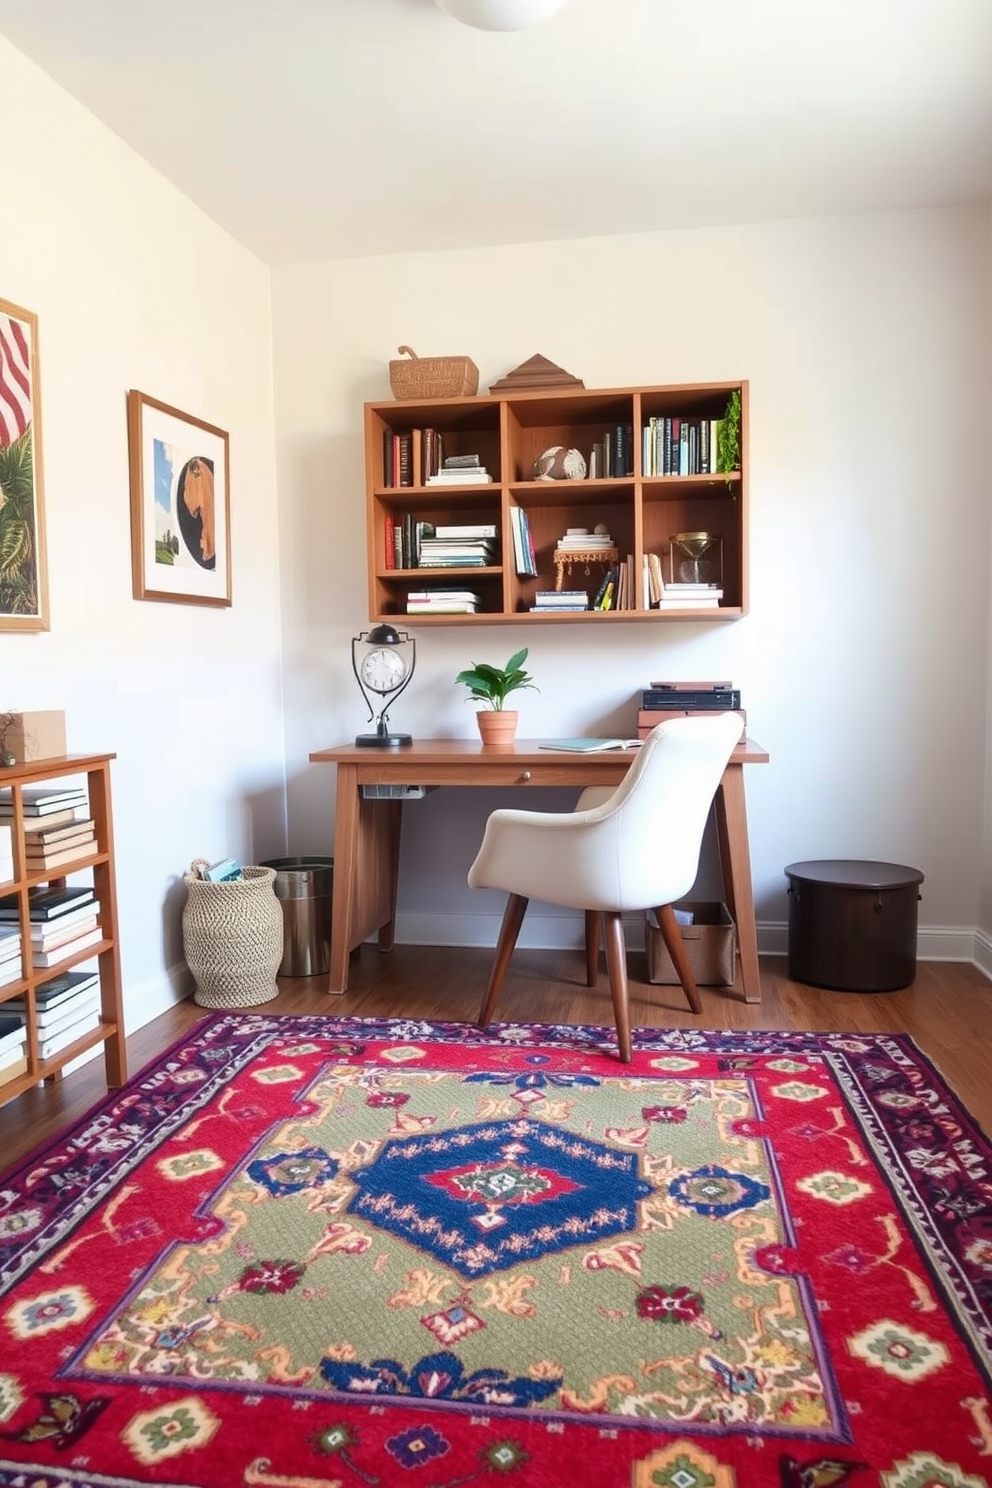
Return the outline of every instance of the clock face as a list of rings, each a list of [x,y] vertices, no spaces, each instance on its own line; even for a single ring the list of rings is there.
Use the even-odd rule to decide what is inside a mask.
[[[362,680],[371,690],[384,694],[398,688],[406,678],[407,666],[403,657],[392,648],[382,647],[371,651],[363,659],[360,666],[360,673]]]

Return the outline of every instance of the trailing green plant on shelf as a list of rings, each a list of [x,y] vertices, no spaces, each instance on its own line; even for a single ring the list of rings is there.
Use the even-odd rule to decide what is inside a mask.
[[[493,711],[502,711],[508,695],[521,688],[539,690],[522,666],[528,655],[528,648],[523,648],[510,657],[504,668],[499,668],[486,663],[479,663],[460,672],[455,680],[469,688],[469,700],[477,701]]]
[[[739,471],[741,466],[741,394],[739,389],[734,389],[730,396],[725,414],[718,427],[718,451],[717,470],[729,477],[732,472]]]

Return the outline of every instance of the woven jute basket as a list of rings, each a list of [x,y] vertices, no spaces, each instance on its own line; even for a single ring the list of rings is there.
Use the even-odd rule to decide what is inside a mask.
[[[470,357],[462,356],[420,358],[409,346],[402,345],[397,348],[401,356],[405,354],[412,360],[391,360],[389,364],[390,387],[396,400],[436,398],[448,398],[477,395],[480,371]]]
[[[211,883],[199,877],[197,870],[205,860],[196,859],[184,878],[189,892],[182,919],[185,958],[196,982],[195,1003],[210,1008],[242,1008],[264,1003],[279,995],[275,975],[283,955],[283,912],[274,891],[275,869],[261,866],[244,866],[241,879]]]

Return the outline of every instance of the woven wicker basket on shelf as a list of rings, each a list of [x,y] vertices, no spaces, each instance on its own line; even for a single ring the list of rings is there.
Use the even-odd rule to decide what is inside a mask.
[[[469,356],[419,358],[410,347],[403,345],[397,348],[401,356],[406,353],[411,360],[391,360],[389,364],[390,386],[396,400],[447,398],[476,395],[479,382],[479,370]]]
[[[277,996],[276,973],[283,955],[283,914],[274,890],[275,869],[259,866],[244,866],[242,879],[212,882],[200,878],[197,869],[206,862],[197,858],[184,878],[189,892],[182,919],[184,953],[196,983],[194,1000],[198,1005],[215,1008],[242,1008],[264,1003]]]

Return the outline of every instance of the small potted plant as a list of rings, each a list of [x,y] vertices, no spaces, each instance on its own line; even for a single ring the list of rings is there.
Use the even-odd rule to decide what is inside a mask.
[[[538,690],[523,666],[528,654],[528,648],[523,648],[510,657],[504,668],[498,668],[486,663],[479,663],[459,673],[455,680],[469,688],[469,698],[485,705],[477,714],[479,730],[484,744],[513,742],[518,722],[518,712],[504,708],[507,695],[522,687]]]

